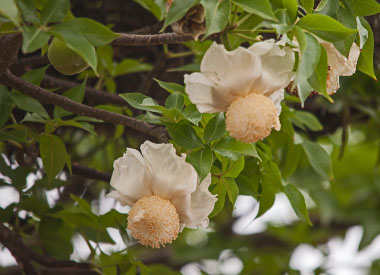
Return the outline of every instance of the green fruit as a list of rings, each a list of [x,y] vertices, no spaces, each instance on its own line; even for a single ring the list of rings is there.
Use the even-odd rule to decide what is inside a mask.
[[[49,46],[48,51],[48,58],[53,67],[59,72],[65,75],[72,75],[77,74],[81,72],[86,69],[89,65],[82,57],[72,50],[66,46],[66,44],[61,40],[55,37]]]

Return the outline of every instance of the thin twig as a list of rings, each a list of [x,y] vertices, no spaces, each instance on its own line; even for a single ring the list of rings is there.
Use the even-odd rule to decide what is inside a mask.
[[[46,104],[53,104],[61,107],[75,114],[99,119],[109,123],[125,125],[136,130],[154,137],[159,141],[164,143],[168,142],[168,135],[167,130],[163,127],[149,124],[143,121],[138,120],[134,118],[91,107],[74,101],[68,98],[48,91],[42,88],[15,76],[8,70],[0,75],[0,83],[4,84],[36,99]]]

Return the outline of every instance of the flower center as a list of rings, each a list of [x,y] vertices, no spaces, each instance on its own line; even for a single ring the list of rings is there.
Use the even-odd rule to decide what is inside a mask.
[[[255,142],[263,139],[268,136],[273,128],[277,128],[279,125],[279,121],[276,108],[273,102],[266,96],[259,94],[252,93],[245,96],[237,98],[229,107],[226,114],[226,128],[232,137],[240,141],[248,143]]]
[[[156,196],[152,196],[139,199],[129,212],[128,221],[128,228],[131,232],[133,237],[135,237],[141,244],[155,248],[160,248],[160,245],[164,246],[165,244],[170,243],[177,238],[179,231],[179,217],[173,204],[169,201]]]

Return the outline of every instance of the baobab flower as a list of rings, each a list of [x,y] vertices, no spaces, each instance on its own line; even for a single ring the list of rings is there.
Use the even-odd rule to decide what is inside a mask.
[[[111,186],[116,189],[107,195],[116,199],[123,205],[132,206],[128,218],[128,228],[133,236],[142,244],[156,248],[171,242],[177,238],[178,234],[184,227],[193,228],[207,228],[209,221],[208,216],[211,212],[217,199],[208,190],[211,180],[210,174],[200,183],[196,171],[189,163],[185,162],[185,155],[178,156],[172,144],[157,144],[147,141],[140,146],[141,153],[134,149],[128,148],[125,154],[114,162],[114,169],[111,180]]]
[[[274,127],[277,131],[281,127],[279,117],[281,110],[281,102],[284,96],[284,89],[294,77],[293,69],[295,57],[291,49],[287,47],[281,47],[271,39],[263,42],[258,42],[248,48],[240,47],[232,51],[226,51],[224,46],[213,43],[206,53],[201,63],[200,73],[193,73],[185,76],[186,90],[190,99],[197,107],[200,112],[205,113],[226,112],[226,127],[232,137],[247,143],[259,141],[268,136]]]

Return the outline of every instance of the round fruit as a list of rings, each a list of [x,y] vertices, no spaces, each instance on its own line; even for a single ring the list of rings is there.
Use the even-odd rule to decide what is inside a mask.
[[[72,50],[66,46],[66,44],[61,40],[55,37],[49,46],[48,51],[48,58],[53,67],[59,72],[65,75],[72,75],[77,74],[81,72],[86,69],[89,65],[82,57]]]

